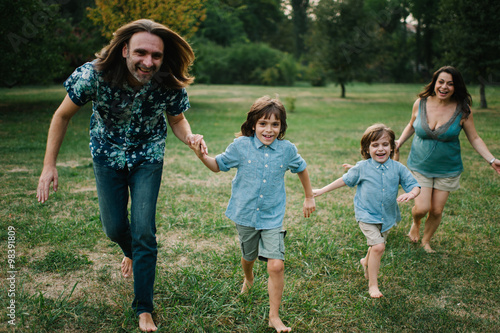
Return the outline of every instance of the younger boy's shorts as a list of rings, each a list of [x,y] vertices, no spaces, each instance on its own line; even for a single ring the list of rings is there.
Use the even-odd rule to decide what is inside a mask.
[[[381,233],[382,224],[378,224],[366,223],[359,221],[358,222],[359,226],[361,230],[365,236],[367,240],[367,245],[369,246],[378,245],[376,244],[386,243],[388,235],[390,230],[384,231],[386,232]]]

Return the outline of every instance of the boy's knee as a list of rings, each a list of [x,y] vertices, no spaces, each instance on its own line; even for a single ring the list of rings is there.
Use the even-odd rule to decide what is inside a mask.
[[[279,274],[283,272],[284,270],[284,263],[282,260],[276,259],[269,259],[267,265],[268,273],[271,274]]]
[[[383,253],[385,250],[385,243],[380,243],[375,245],[374,244],[371,248],[371,251],[373,251],[377,253]]]

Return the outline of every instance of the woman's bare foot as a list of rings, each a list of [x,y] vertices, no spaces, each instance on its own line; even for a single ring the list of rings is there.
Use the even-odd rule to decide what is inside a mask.
[[[157,330],[157,328],[153,321],[151,313],[144,312],[146,313],[141,313],[139,316],[139,329],[144,332],[153,332]]]
[[[128,277],[132,276],[133,270],[133,260],[125,256],[122,261],[121,266],[121,270],[123,277],[128,278]]]
[[[360,263],[362,266],[364,271],[364,275],[367,280],[369,278],[367,269],[368,267],[368,265],[366,261],[366,257],[361,259],[360,258]]]
[[[422,246],[427,253],[436,253],[436,251],[432,249],[429,243],[422,243]]]
[[[369,287],[369,291],[370,297],[375,298],[379,298],[383,297],[383,295],[378,288],[379,287]]]
[[[279,317],[270,319],[269,320],[269,327],[275,328],[277,332],[291,332],[292,329],[289,327],[285,326]]]
[[[240,293],[242,294],[248,291],[253,285],[254,281],[252,280],[253,281],[248,280],[245,278],[242,286],[241,291]]]
[[[420,231],[420,225],[417,225],[414,223],[413,222],[409,232],[407,236],[410,238],[411,242],[416,243],[419,241]]]

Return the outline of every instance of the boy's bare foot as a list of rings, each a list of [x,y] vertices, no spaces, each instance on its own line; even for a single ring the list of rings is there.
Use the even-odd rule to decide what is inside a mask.
[[[153,321],[151,313],[144,312],[146,313],[141,313],[139,316],[139,329],[144,332],[153,332],[157,330],[157,328]]]
[[[291,332],[292,329],[289,327],[285,326],[279,317],[270,319],[269,320],[269,327],[275,328],[277,332]]]
[[[364,271],[364,275],[367,280],[369,278],[367,269],[368,267],[368,265],[366,261],[366,257],[361,259],[360,258],[360,263],[362,266]]]
[[[131,276],[132,276],[133,270],[133,260],[125,256],[121,264],[121,270],[123,277],[127,278]]]
[[[253,285],[254,281],[252,280],[253,281],[248,280],[245,278],[243,283],[242,288],[240,293],[242,294],[248,291]]]
[[[379,291],[378,287],[369,287],[369,291],[370,297],[375,298],[379,298],[383,297],[383,294]]]
[[[414,223],[413,222],[409,232],[407,236],[410,238],[411,242],[416,243],[419,241],[420,231],[420,226],[418,226]]]
[[[436,251],[432,249],[429,243],[422,243],[422,246],[427,253],[436,253]]]

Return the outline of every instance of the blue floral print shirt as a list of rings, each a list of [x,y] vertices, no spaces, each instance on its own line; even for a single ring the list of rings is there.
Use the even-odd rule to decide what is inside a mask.
[[[232,183],[232,194],[225,215],[239,225],[253,227],[258,230],[278,228],[282,226],[283,220],[285,214],[286,196],[284,179],[287,169],[296,174],[306,169],[306,162],[298,153],[296,146],[289,141],[275,139],[271,145],[264,145],[255,135],[251,137],[243,136],[235,139],[227,148],[225,152],[216,156],[217,163],[221,171],[228,171],[232,168],[238,168]]]
[[[415,187],[421,187],[411,173],[404,165],[399,162],[389,159],[383,164],[377,162],[370,158],[359,162],[345,174],[342,177],[347,186],[352,187],[357,186],[356,194],[354,198],[355,216],[356,220],[366,223],[382,224],[381,233],[388,230],[401,220],[400,210],[396,200],[398,195],[399,186],[400,184],[405,192],[409,192]]]
[[[165,112],[173,116],[179,115],[187,110],[190,106],[187,94],[185,89],[174,90],[161,87],[153,80],[136,90],[126,83],[123,87],[117,87],[104,80],[101,73],[94,69],[93,63],[88,62],[75,70],[64,84],[70,98],[75,104],[82,106],[92,100],[92,113],[90,123],[90,149],[94,162],[110,167],[117,170],[133,167],[143,163],[151,164],[163,162],[167,132],[167,123]]]

